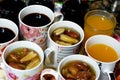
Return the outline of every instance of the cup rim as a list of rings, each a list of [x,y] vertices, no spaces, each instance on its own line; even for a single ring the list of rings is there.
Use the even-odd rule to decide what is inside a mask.
[[[41,72],[40,79],[44,80],[42,79],[44,75],[48,74],[53,75],[56,80],[58,79],[58,75],[57,71],[53,70],[55,69],[48,68],[47,68],[43,69],[43,71]]]
[[[94,60],[87,56],[78,54],[74,54],[76,55],[70,55],[62,59],[59,63],[57,69],[58,69],[58,73],[61,77],[62,76],[60,71],[61,67],[62,64],[66,64],[68,61],[64,63],[62,63],[68,59],[69,58],[76,57],[79,58],[77,57],[82,58],[87,58],[83,60],[79,60],[85,62],[86,63],[92,67],[95,72],[96,77],[95,80],[98,80],[100,75],[100,69],[98,65]],[[94,63],[96,65],[93,65],[86,61],[86,59],[88,59]],[[78,60],[76,59],[71,59],[70,61],[74,60]],[[93,68],[96,67],[96,69]],[[96,74],[96,72],[97,72],[97,73]]]
[[[19,24],[21,23],[22,24],[29,27],[40,28],[45,28],[45,27],[50,25],[50,23],[51,25],[54,20],[54,16],[55,18],[54,13],[50,8],[49,8],[45,6],[41,5],[33,4],[35,5],[30,5],[23,8],[22,8],[18,14],[18,19],[20,23]],[[45,25],[39,26],[32,26],[24,23],[21,18],[21,14],[25,9],[32,8],[33,7],[37,7],[38,8],[43,7],[47,9],[53,14],[53,18],[49,20],[51,21]],[[37,13],[38,13],[38,12],[37,11]],[[30,14],[30,13],[29,12],[29,14]],[[28,15],[28,14],[27,13],[27,15]],[[46,14],[46,16],[47,16],[47,15]]]
[[[17,69],[12,67],[7,64],[4,58],[5,54],[5,51],[10,47],[17,43],[18,44],[19,43],[23,43],[24,46],[24,43],[28,43],[29,45],[29,43],[35,45],[33,46],[37,46],[40,50],[41,51],[42,51],[41,54],[44,55],[43,52],[40,46],[33,42],[29,41],[23,41],[25,40],[21,41],[17,41],[12,43],[7,46],[3,52],[2,58],[3,64],[8,65],[6,66],[13,70],[22,72],[31,71],[39,67],[39,65],[41,65],[44,59],[44,56],[42,56],[40,63],[36,66],[30,69],[23,70]],[[14,49],[16,49],[15,47]],[[17,46],[17,48],[18,48],[18,47]],[[34,49],[33,48],[33,50],[34,50]],[[36,51],[36,50],[35,49],[35,51]],[[39,54],[39,56],[40,56],[40,55]]]
[[[7,27],[5,27],[13,31],[15,35],[11,40],[1,43],[0,44],[1,45],[8,44],[15,40],[18,36],[19,32],[18,26],[16,25],[17,24],[12,21],[8,19],[4,18],[0,18],[0,20],[8,21],[13,24],[16,29],[16,34],[15,31]],[[3,25],[3,27],[4,27],[4,26]]]
[[[90,42],[90,40],[98,37],[105,37],[110,39],[110,38],[116,42],[118,42],[118,44],[120,44],[117,40],[107,35],[106,35],[98,34],[100,35],[95,35],[87,39],[87,41],[85,43],[85,51],[88,56],[94,60],[99,63],[111,64],[116,62],[120,60],[119,56],[118,59],[111,62],[105,62],[98,60],[94,58],[88,53],[87,48],[87,44],[89,40]],[[103,38],[103,39],[104,39],[105,38]]]
[[[71,21],[65,20],[61,21],[58,21],[54,23],[51,25],[50,26],[47,32],[49,34],[47,34],[49,39],[51,40],[49,41],[53,41],[51,42],[59,46],[64,47],[73,47],[78,45],[83,41],[84,37],[84,32],[82,28],[81,28],[82,27],[78,25],[78,24]],[[71,23],[78,26],[75,27],[79,27],[81,30],[81,33],[83,34],[81,34],[77,31],[80,35],[80,41],[77,43],[73,45],[67,46],[61,45],[54,42],[51,38],[49,32],[50,34],[51,28],[55,25],[59,23]],[[73,27],[73,29],[74,29],[74,28]],[[75,28],[75,30],[76,30],[76,29]]]

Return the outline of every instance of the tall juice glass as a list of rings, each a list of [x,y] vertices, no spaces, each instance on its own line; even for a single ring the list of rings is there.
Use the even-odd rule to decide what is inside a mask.
[[[101,34],[112,36],[114,31],[114,29],[116,25],[116,19],[113,14],[108,12],[104,10],[92,10],[88,12],[87,12],[84,19],[84,30],[85,36],[82,47],[84,47],[84,44],[86,40],[90,37],[94,35]]]

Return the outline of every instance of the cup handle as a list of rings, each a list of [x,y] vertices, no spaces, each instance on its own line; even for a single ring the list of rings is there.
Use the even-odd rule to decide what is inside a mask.
[[[64,17],[62,13],[60,12],[54,12],[55,17],[54,22],[61,21],[62,21]]]
[[[115,77],[113,72],[115,67],[115,65],[116,63],[107,64],[103,63],[102,63],[100,67],[102,72],[107,74],[107,75],[109,79],[107,80],[115,80]]]
[[[52,48],[48,48],[44,51],[45,55],[45,66],[55,67],[54,66],[56,62],[55,61],[55,54],[53,49]]]
[[[107,72],[108,80],[116,80],[115,77],[114,73],[112,72]]]

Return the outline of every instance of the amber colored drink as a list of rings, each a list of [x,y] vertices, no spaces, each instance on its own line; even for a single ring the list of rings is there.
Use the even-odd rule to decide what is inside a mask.
[[[116,51],[111,47],[104,44],[96,44],[89,46],[87,49],[87,50],[90,56],[99,61],[106,62],[112,62],[118,59],[118,56]]]
[[[89,16],[86,20],[85,26],[84,29],[85,35],[85,39],[87,39],[92,36],[98,34],[103,34],[107,35],[112,36],[112,34],[114,30],[113,30],[115,26],[114,25],[114,24],[111,20],[104,16],[98,15],[92,15],[94,16]]]

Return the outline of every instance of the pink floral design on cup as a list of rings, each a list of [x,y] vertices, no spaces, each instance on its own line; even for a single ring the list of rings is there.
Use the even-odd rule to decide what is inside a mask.
[[[7,75],[9,79],[10,80],[18,80],[18,76],[14,73],[13,74],[12,70],[8,69],[8,71]],[[28,75],[23,75],[27,77],[23,80],[38,80],[40,76],[40,75],[39,71],[38,73],[32,76]]]
[[[23,80],[38,80],[40,76],[39,72],[38,74],[36,74],[32,76],[30,76]]]
[[[42,34],[38,31],[40,30],[36,28],[31,28],[22,24],[21,23],[21,27],[20,28],[22,32],[22,34],[25,39],[29,39],[40,36]]]
[[[24,26],[26,25],[21,24],[20,30],[23,31],[21,33],[24,39],[27,40],[31,41],[36,43],[42,47],[42,46],[46,45],[46,41],[47,35],[46,37],[47,32],[47,28],[46,27],[42,28],[36,27]]]
[[[17,80],[18,78],[16,75],[10,72],[8,72],[8,75],[10,79]]]

